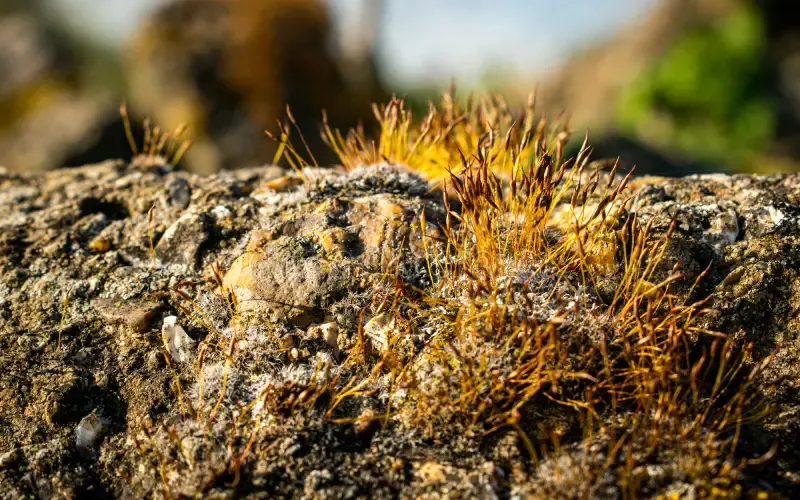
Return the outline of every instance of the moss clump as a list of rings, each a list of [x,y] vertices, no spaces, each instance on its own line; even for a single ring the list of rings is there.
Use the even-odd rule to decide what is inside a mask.
[[[486,436],[508,428],[519,434],[534,464],[543,456],[558,456],[562,445],[580,446],[602,438],[605,444],[593,452],[594,466],[575,484],[561,486],[593,497],[602,481],[610,481],[611,491],[632,496],[668,494],[675,482],[687,482],[698,495],[740,495],[740,472],[747,462],[734,459],[742,426],[764,415],[765,408],[748,389],[764,365],[743,376],[748,347],[737,351],[729,341],[696,326],[703,309],[670,291],[671,284],[683,278],[677,265],[665,278],[659,269],[672,229],[663,237],[655,237],[630,214],[623,194],[628,180],[590,168],[586,144],[574,160],[560,156],[568,136],[564,129],[535,119],[532,106],[516,116],[499,100],[487,99],[461,107],[447,94],[441,108],[433,108],[417,128],[397,100],[377,111],[384,132],[375,144],[353,134],[344,139],[327,131],[345,166],[381,158],[406,164],[443,184],[448,212],[444,247],[428,256],[431,286],[414,294],[398,280],[363,321],[382,319],[381,343],[376,356],[374,335],[364,335],[344,364],[351,375],[344,387],[332,386],[336,395],[326,414],[336,416],[344,398],[375,399],[379,410],[368,417],[438,441],[454,435]],[[649,467],[675,460],[679,465],[656,478]],[[415,350],[405,347],[412,338],[419,345]]]

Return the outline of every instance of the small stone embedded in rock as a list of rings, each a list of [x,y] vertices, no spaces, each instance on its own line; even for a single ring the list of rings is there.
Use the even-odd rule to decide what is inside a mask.
[[[707,234],[720,243],[724,245],[733,244],[737,240],[739,233],[739,227],[737,215],[734,211],[730,210],[721,212],[711,219],[711,227]]]
[[[337,322],[328,322],[319,326],[319,330],[322,337],[328,344],[331,348],[335,358],[338,358],[340,354],[340,349],[338,343],[339,328]]]
[[[89,248],[94,252],[99,253],[103,253],[111,249],[111,243],[105,236],[99,235],[89,242]]]
[[[326,252],[343,251],[347,235],[344,229],[339,227],[333,227],[320,232],[318,236],[319,244]]]
[[[86,348],[81,348],[73,357],[74,361],[79,364],[85,364],[89,360],[91,353],[90,349]]]
[[[396,321],[393,317],[384,313],[380,313],[369,320],[364,326],[363,331],[366,336],[370,339],[372,343],[379,352],[383,352],[388,349],[391,335],[396,326]]]
[[[111,299],[99,299],[94,302],[97,311],[101,318],[110,323],[124,325],[128,327],[135,333],[141,333],[149,329],[155,312],[161,307],[161,303],[138,301],[124,302],[110,298]]]
[[[235,260],[223,279],[223,286],[236,295],[241,312],[265,312],[274,320],[282,320],[302,328],[313,322],[336,297],[340,297],[350,290],[355,272],[352,265],[346,262],[328,262],[316,255],[305,257],[297,252],[303,248],[294,240],[283,238],[269,243],[261,251],[244,253]]]
[[[232,214],[230,209],[223,205],[218,205],[211,210],[211,214],[215,219],[219,220],[223,220],[231,217]]]
[[[264,187],[277,192],[287,192],[304,183],[304,181],[302,177],[292,174],[273,179],[264,184]]]
[[[189,206],[191,198],[191,188],[188,182],[183,177],[176,177],[169,181],[166,185],[167,192],[169,197],[169,203],[181,209],[185,209]]]
[[[500,250],[489,293],[469,286],[476,280],[462,274],[461,258],[473,258],[468,238],[463,256],[448,251],[447,206],[418,179],[374,168],[359,168],[356,175],[329,170],[319,179],[258,197],[250,195],[275,176],[273,170],[229,171],[208,178],[125,165],[96,177],[84,167],[40,176],[0,176],[0,215],[0,324],[3,368],[13,377],[0,378],[0,498],[77,495],[101,487],[112,495],[146,499],[166,492],[186,498],[266,491],[274,496],[345,497],[352,495],[470,498],[575,496],[622,497],[625,467],[603,467],[632,457],[643,479],[630,495],[694,493],[681,458],[710,457],[717,464],[767,453],[772,442],[782,444],[758,470],[787,474],[770,487],[791,497],[800,476],[792,459],[798,437],[800,260],[800,176],[671,179],[640,192],[626,191],[638,220],[608,217],[609,231],[594,231],[585,263],[598,274],[582,276],[583,263],[564,271],[549,259],[550,250],[565,249],[565,263],[581,254],[571,243],[575,208],[565,194],[558,226],[546,220],[538,250],[517,261]],[[614,357],[636,321],[614,323],[608,311],[646,309],[673,302],[696,334],[683,336],[699,357],[708,331],[726,334],[736,354],[752,341],[746,376],[769,355],[775,359],[746,385],[748,402],[767,397],[776,410],[743,434],[744,449],[734,451],[693,413],[706,407],[684,399],[688,413],[667,414],[654,457],[646,424],[613,456],[615,437],[629,429],[599,391],[582,392],[606,378],[601,348],[607,343]],[[537,352],[539,336],[563,354],[543,361],[569,378],[562,397],[599,397],[596,409],[606,408],[587,437],[580,433],[581,413],[557,404],[514,406],[530,380],[518,368]],[[640,233],[655,244],[670,228],[674,217],[677,225],[663,249],[663,266],[648,268],[652,255],[643,255],[643,275],[628,283],[631,252]],[[485,437],[481,431],[515,418],[535,442],[557,437],[562,445],[535,464],[528,460],[524,437],[509,427]],[[500,210],[493,222],[506,240],[533,215]],[[63,311],[63,292],[72,284],[65,352],[50,356]],[[238,486],[207,484],[249,450]],[[164,185],[180,176],[191,184],[191,200],[183,211]],[[168,291],[181,288],[193,297],[206,327],[178,312],[183,300]],[[687,424],[705,436],[701,448],[678,439]],[[641,337],[656,342],[684,321],[678,318]],[[102,234],[112,246],[103,254],[88,244]],[[594,214],[600,199],[587,198],[583,211]],[[734,469],[725,486],[739,487],[740,471]],[[463,205],[449,192],[454,214],[463,214]],[[163,265],[153,265],[149,235]],[[714,369],[697,375],[713,385]],[[669,386],[684,387],[684,370]],[[203,356],[200,339],[208,333],[209,348]],[[167,459],[163,477],[158,469],[159,454]],[[640,299],[617,309],[621,297]],[[185,254],[201,265],[183,266]],[[705,312],[688,306],[701,298]],[[642,381],[659,381],[642,369]],[[420,185],[419,196],[410,195],[411,184]],[[466,226],[452,217],[452,231]],[[494,263],[476,261],[475,270]],[[217,347],[215,329],[225,340]],[[152,345],[154,333],[165,345]]]
[[[76,446],[80,449],[85,450],[94,448],[97,440],[102,434],[105,428],[105,420],[95,410],[81,420],[75,431]]]
[[[165,346],[172,359],[180,363],[188,362],[192,360],[194,355],[195,340],[191,339],[182,327],[177,322],[177,317],[173,316],[168,316],[163,319],[162,334],[162,339]]]
[[[208,236],[204,217],[198,214],[189,212],[183,215],[165,231],[155,248],[156,258],[160,264],[183,266],[190,270],[197,270],[199,263],[199,255],[201,246],[206,240]]]

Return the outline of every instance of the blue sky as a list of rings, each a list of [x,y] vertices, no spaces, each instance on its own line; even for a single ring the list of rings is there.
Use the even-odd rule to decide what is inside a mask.
[[[386,11],[378,39],[381,68],[396,82],[410,84],[425,80],[448,81],[452,76],[459,82],[473,82],[491,67],[506,67],[525,75],[535,74],[556,63],[577,46],[605,36],[644,12],[657,1],[650,0],[384,0]],[[114,43],[120,42],[134,29],[139,19],[162,0],[52,0],[61,5],[66,15],[79,25]],[[354,4],[361,0],[329,0],[338,18],[346,19]]]

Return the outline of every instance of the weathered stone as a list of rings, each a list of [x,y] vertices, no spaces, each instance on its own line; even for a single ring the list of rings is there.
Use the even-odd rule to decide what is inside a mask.
[[[185,209],[188,207],[191,200],[191,187],[185,178],[180,177],[174,177],[166,184],[166,188],[170,203],[181,209]]]
[[[263,187],[278,192],[284,192],[289,191],[303,184],[303,179],[296,175],[287,175],[266,182]]]
[[[98,235],[89,242],[89,248],[95,252],[99,253],[103,253],[111,249],[111,243],[106,237]]]
[[[521,422],[544,424],[565,442],[535,463],[526,460],[524,438],[509,426],[514,442],[430,419],[434,440],[401,430],[395,415],[404,409],[402,370],[415,370],[419,392],[437,393],[449,371],[481,357],[491,345],[491,338],[469,345],[428,323],[391,316],[394,298],[401,312],[417,288],[431,285],[427,262],[440,256],[444,207],[422,179],[407,170],[383,165],[344,171],[308,170],[305,181],[282,190],[263,188],[270,180],[295,174],[271,166],[201,178],[176,171],[108,164],[32,176],[0,174],[0,435],[13,438],[0,441],[0,497],[37,496],[20,478],[27,475],[54,491],[77,497],[88,485],[127,498],[158,496],[166,483],[176,495],[209,495],[232,470],[231,445],[238,455],[253,434],[249,456],[241,462],[239,495],[268,490],[280,497],[306,490],[334,497],[367,492],[374,496],[549,497],[565,491],[581,496],[589,483],[575,462],[600,470],[624,429],[583,439],[574,419],[538,401],[521,409]],[[800,419],[800,319],[800,175],[770,177],[712,176],[642,182],[630,191],[633,210],[658,238],[676,218],[676,232],[666,251],[663,277],[676,265],[688,276],[672,290],[683,295],[702,274],[694,298],[708,298],[702,327],[728,334],[739,346],[753,342],[752,366],[774,353],[774,360],[751,388],[753,394],[778,384],[771,398],[777,413],[742,431],[743,457],[759,456],[777,439],[779,446],[763,480],[779,491],[792,492],[799,465],[793,448]],[[587,342],[603,327],[601,304],[618,287],[619,256],[610,251],[613,270],[597,281],[598,297],[582,297],[556,273],[516,269],[495,279],[497,297],[508,298],[509,310],[528,304],[531,322],[550,322],[572,342]],[[636,469],[636,479],[661,494],[700,491],[685,476],[695,446],[718,446],[717,440],[704,437],[670,442],[685,457],[655,452],[653,463]],[[197,343],[168,368],[158,329],[163,313]],[[107,425],[89,453],[76,453],[75,428],[100,407]],[[437,336],[469,357],[441,370],[417,355]],[[598,478],[596,496],[621,497],[616,475],[626,466],[617,462]],[[181,186],[183,178],[192,188],[188,208],[164,186]],[[531,425],[524,430],[535,445],[551,442],[548,433]],[[344,386],[349,372],[362,370],[367,384]],[[167,458],[163,476],[156,467],[158,453]],[[96,473],[77,473],[90,459]],[[427,235],[423,240],[420,214],[425,212]],[[156,245],[156,263],[150,252],[150,234]],[[346,389],[358,396],[336,399]],[[647,447],[634,442],[632,454]]]
[[[343,253],[345,248],[344,246],[346,241],[347,235],[344,229],[337,227],[333,227],[322,231],[319,236],[319,243],[326,252],[338,252]]]
[[[295,324],[306,325],[314,319],[325,315],[323,311],[352,287],[355,274],[351,266],[340,263],[330,263],[316,255],[311,241],[293,241],[285,237],[270,244],[259,253],[246,253],[236,260],[224,279],[224,285],[234,292],[242,311],[265,311],[273,315],[274,320],[288,320]]]
[[[126,302],[109,298],[95,300],[95,307],[100,317],[111,324],[127,326],[133,333],[141,333],[147,331],[150,327],[155,314],[162,305],[158,302]]]
[[[155,251],[156,258],[159,265],[178,266],[188,269],[197,269],[199,262],[199,251],[207,237],[205,216],[190,212],[183,215],[166,230],[156,246]]]
[[[96,411],[94,411],[83,418],[79,423],[75,430],[75,435],[76,445],[79,449],[86,450],[92,450],[96,445],[98,440],[105,431],[106,425],[106,420]]]
[[[356,292],[362,280],[359,271],[383,271],[407,261],[416,261],[416,267],[421,269],[424,256],[420,249],[418,230],[411,229],[425,205],[417,199],[395,194],[375,193],[345,201],[322,199],[309,208],[303,205],[282,208],[276,222],[251,234],[244,254],[234,261],[225,278],[225,285],[232,289],[244,311],[266,311],[275,320],[285,319],[300,325],[320,321],[328,307],[348,293]],[[363,168],[362,175],[387,175],[392,182],[412,184],[412,178],[398,177],[387,167],[376,167],[375,171]],[[338,186],[339,177],[322,177],[324,185]],[[351,173],[347,177],[355,181],[356,175]],[[438,214],[431,210],[432,217],[435,221]]]

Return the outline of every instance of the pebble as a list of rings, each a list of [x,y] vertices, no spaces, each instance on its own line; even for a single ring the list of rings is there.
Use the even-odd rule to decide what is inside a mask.
[[[105,429],[106,423],[96,410],[83,418],[75,429],[76,446],[80,449],[86,450],[93,448],[97,440]]]
[[[188,182],[179,176],[168,181],[165,187],[167,191],[169,199],[169,203],[181,209],[185,209],[189,206],[191,199],[191,188]]]
[[[73,357],[74,361],[79,364],[85,364],[89,359],[91,354],[91,350],[87,348],[81,348]]]
[[[95,302],[96,309],[101,317],[108,322],[114,324],[123,324],[130,328],[134,333],[142,333],[146,331],[150,328],[154,314],[160,306],[160,303],[150,302],[124,302],[112,299],[102,299]]]
[[[177,322],[177,317],[173,316],[168,316],[163,319],[162,334],[162,339],[165,346],[172,359],[180,363],[192,361],[194,355],[195,340],[191,339],[182,327]]]

